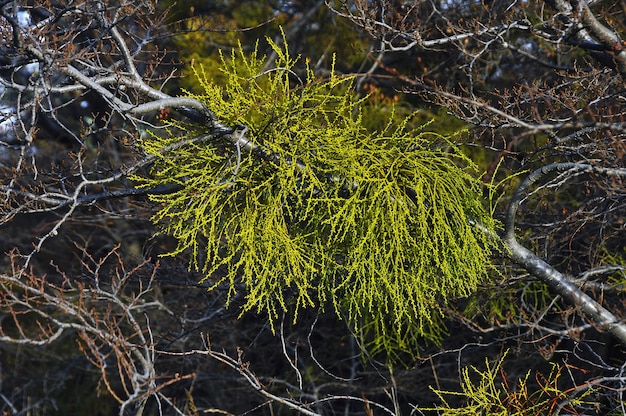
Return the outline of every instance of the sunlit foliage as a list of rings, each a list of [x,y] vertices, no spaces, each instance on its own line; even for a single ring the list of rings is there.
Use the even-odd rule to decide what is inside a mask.
[[[464,367],[461,371],[461,392],[452,392],[433,389],[443,404],[434,408],[423,408],[422,411],[436,411],[438,415],[447,416],[468,416],[479,415],[502,416],[532,416],[546,414],[580,414],[574,409],[587,407],[593,410],[593,405],[587,399],[592,390],[591,386],[581,386],[574,395],[572,390],[565,391],[559,386],[560,379],[567,376],[568,372],[575,371],[555,364],[547,375],[529,370],[524,377],[517,380],[509,380],[502,367],[507,353],[505,353],[499,361],[490,366],[488,360],[484,361],[487,368],[483,371],[475,367]],[[464,399],[465,405],[460,407],[450,406],[445,398],[460,397]]]
[[[219,86],[198,67],[194,67],[200,92],[187,94],[203,102],[225,125],[234,126],[232,133],[223,137],[212,133],[211,127],[176,125],[176,129],[186,131],[186,136],[153,137],[143,143],[144,150],[158,159],[147,178],[134,178],[147,188],[169,183],[180,187],[174,194],[151,196],[162,208],[154,218],[164,232],[179,239],[174,255],[190,249],[193,268],[201,268],[215,287],[227,285],[231,298],[245,286],[243,310],[267,313],[273,324],[283,310],[291,310],[295,320],[301,307],[331,307],[361,333],[373,352],[384,351],[392,356],[401,351],[417,354],[416,341],[423,337],[437,341],[442,334],[439,308],[452,298],[469,295],[485,277],[493,244],[473,223],[492,230],[495,224],[482,204],[482,191],[477,168],[452,145],[449,137],[407,128],[408,119],[395,124],[393,114],[387,116],[388,122],[381,131],[367,131],[361,110],[364,100],[351,91],[353,79],[332,73],[325,79],[316,78],[307,64],[302,78],[294,72],[298,60],[268,39],[277,57],[274,68],[263,71],[264,60],[255,54],[246,54],[241,48],[222,58],[222,70],[227,83]],[[233,145],[233,139],[246,138],[263,149],[247,153],[242,145]],[[202,140],[189,140],[204,135]]]

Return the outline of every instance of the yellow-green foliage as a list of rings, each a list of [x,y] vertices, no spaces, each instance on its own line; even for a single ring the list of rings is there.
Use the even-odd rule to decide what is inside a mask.
[[[225,74],[219,71],[220,61],[218,55],[219,50],[237,49],[239,43],[250,53],[258,39],[268,36],[274,37],[284,25],[288,32],[301,25],[302,20],[290,18],[286,13],[278,13],[269,2],[231,2],[227,5],[213,6],[211,12],[206,11],[184,20],[184,32],[177,35],[173,40],[174,47],[177,51],[177,57],[185,62],[194,62],[201,65],[214,83],[223,84]],[[359,71],[362,66],[371,64],[367,56],[370,49],[370,38],[356,30],[351,22],[338,16],[325,7],[316,7],[317,11],[308,19],[316,24],[306,26],[306,30],[298,29],[295,36],[292,31],[294,46],[311,59],[316,70],[327,70],[334,55],[342,57],[337,64],[338,72],[349,73]],[[181,87],[194,90],[194,77],[184,76],[176,81]],[[194,5],[177,2],[173,9],[183,12]],[[265,42],[261,41],[258,46],[259,50],[265,51],[269,49]],[[192,71],[185,71],[186,76]]]
[[[209,127],[176,126],[188,132],[186,137],[154,137],[143,142],[144,150],[158,158],[148,178],[135,178],[148,188],[166,183],[181,186],[174,194],[150,196],[163,207],[153,219],[161,225],[164,232],[178,238],[178,248],[171,255],[190,249],[193,267],[201,268],[215,285],[228,284],[231,298],[243,282],[245,289],[243,310],[265,312],[273,323],[281,311],[293,307],[297,317],[298,308],[333,306],[338,313],[345,314],[358,331],[362,331],[376,351],[416,351],[415,341],[422,336],[435,340],[440,334],[438,320],[440,307],[449,299],[470,294],[485,276],[493,243],[470,223],[477,220],[491,230],[493,222],[481,203],[482,191],[474,165],[438,134],[407,130],[404,123],[386,126],[383,131],[369,132],[363,126],[360,100],[351,90],[352,79],[331,75],[326,79],[316,79],[306,65],[302,80],[294,73],[297,60],[269,40],[277,55],[274,69],[261,73],[263,60],[239,50],[222,59],[226,85],[217,85],[205,76],[202,67],[195,69],[202,94],[187,93],[205,104],[227,126],[247,126],[246,137],[275,156],[270,161],[238,149],[222,137],[178,146],[183,139],[211,133]],[[241,128],[232,135],[244,134]]]
[[[607,248],[602,248],[602,263],[608,267],[614,268],[613,272],[606,277],[606,282],[616,290],[623,291],[626,289],[626,274],[623,269],[626,268],[626,247],[622,247],[621,251],[611,252]]]
[[[501,359],[490,369],[489,361],[485,360],[487,368],[483,371],[473,367],[464,367],[461,371],[461,392],[443,391],[431,388],[441,400],[442,405],[432,408],[421,408],[420,411],[435,411],[438,416],[473,416],[478,415],[501,416],[525,416],[552,415],[560,404],[564,406],[561,410],[564,414],[579,414],[574,410],[580,406],[586,406],[590,404],[584,399],[592,393],[592,388],[582,391],[565,391],[559,388],[559,380],[564,368],[553,364],[550,374],[546,377],[538,373],[534,376],[538,386],[532,389],[529,385],[532,380],[530,370],[513,385],[507,380],[502,368],[507,352]],[[465,404],[461,407],[451,407],[446,400],[446,396],[463,397]]]

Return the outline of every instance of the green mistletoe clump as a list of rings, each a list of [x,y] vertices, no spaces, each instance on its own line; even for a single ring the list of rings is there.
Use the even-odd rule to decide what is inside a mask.
[[[383,131],[368,131],[362,110],[367,101],[351,91],[352,78],[332,74],[319,80],[306,64],[302,74],[296,72],[297,59],[268,39],[276,55],[275,67],[264,71],[265,61],[240,49],[221,59],[224,85],[216,85],[201,67],[194,69],[201,93],[186,93],[206,105],[223,126],[233,126],[232,132],[216,131],[214,126],[192,126],[176,123],[177,131],[186,131],[186,136],[153,137],[143,142],[145,151],[157,158],[148,177],[136,178],[142,186],[177,185],[175,193],[150,196],[161,208],[154,218],[164,232],[179,239],[174,255],[190,249],[193,268],[201,268],[214,287],[228,285],[230,297],[243,288],[243,311],[253,310],[267,314],[272,324],[282,311],[290,309],[296,318],[301,308],[330,306],[347,319],[375,352],[386,352],[391,357],[402,351],[416,353],[416,341],[422,338],[437,340],[441,335],[441,308],[448,300],[472,293],[485,277],[493,244],[484,231],[494,229],[494,222],[481,201],[483,191],[476,167],[443,136],[408,127],[409,119],[398,119],[391,110],[377,115],[387,119]]]

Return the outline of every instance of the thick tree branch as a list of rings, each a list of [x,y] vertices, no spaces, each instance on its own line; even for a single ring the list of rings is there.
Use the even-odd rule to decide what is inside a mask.
[[[581,0],[573,3],[568,0],[547,0],[546,2],[565,17],[571,25],[575,26],[575,37],[579,41],[578,45],[587,50],[589,54],[604,65],[616,68],[623,78],[626,78],[626,50],[624,50],[624,42],[618,34],[601,23],[590,9],[586,1]]]
[[[543,167],[531,173],[518,187],[509,204],[505,220],[505,229],[503,241],[512,260],[546,283],[555,293],[561,296],[569,303],[578,307],[583,314],[594,322],[600,330],[604,330],[610,333],[622,344],[626,346],[626,324],[616,316],[587,294],[567,277],[518,242],[515,236],[516,215],[523,200],[531,186],[546,175],[557,172],[570,172],[571,175],[585,172],[616,176],[626,177],[626,170],[600,167],[581,163],[554,163]]]

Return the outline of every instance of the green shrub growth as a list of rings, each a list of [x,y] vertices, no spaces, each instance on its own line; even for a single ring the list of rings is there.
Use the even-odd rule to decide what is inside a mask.
[[[571,374],[571,369],[553,364],[548,376],[535,371],[534,381],[530,370],[522,377],[513,382],[509,380],[502,368],[508,351],[490,368],[489,361],[485,359],[486,369],[482,371],[474,367],[464,367],[461,371],[461,392],[442,391],[431,387],[441,401],[441,405],[431,408],[420,408],[419,412],[430,412],[442,416],[473,416],[478,415],[501,416],[528,416],[566,414],[576,415],[580,414],[577,409],[592,409],[594,404],[590,397],[594,390],[589,386],[581,386],[577,388],[564,389],[560,386],[561,376]],[[465,402],[461,407],[452,406],[446,401],[446,397],[453,398],[460,398]]]
[[[255,54],[249,56],[241,49],[221,58],[225,85],[215,85],[200,66],[194,70],[201,92],[186,94],[203,102],[224,125],[240,126],[227,137],[212,134],[211,127],[176,124],[176,130],[186,132],[186,136],[153,137],[143,142],[144,151],[158,158],[148,177],[135,178],[144,188],[173,183],[180,187],[172,194],[150,196],[161,208],[154,218],[165,233],[178,238],[178,246],[171,256],[190,249],[193,267],[202,269],[215,287],[226,284],[231,297],[245,286],[243,311],[254,310],[268,314],[272,324],[282,310],[292,309],[295,320],[300,308],[332,306],[339,316],[345,316],[376,352],[416,351],[416,341],[422,337],[436,341],[440,336],[440,306],[450,299],[470,294],[485,277],[493,242],[470,224],[475,220],[492,230],[495,224],[481,202],[482,191],[476,167],[453,146],[446,136],[408,128],[409,118],[395,122],[393,112],[386,111],[386,128],[375,132],[365,130],[362,109],[366,102],[350,90],[353,79],[332,74],[327,79],[317,79],[307,65],[298,76],[295,58],[268,39],[277,55],[274,69],[261,73],[264,61]],[[263,147],[264,152],[246,152],[231,140],[244,135],[254,143]],[[188,139],[205,135],[203,140]]]

